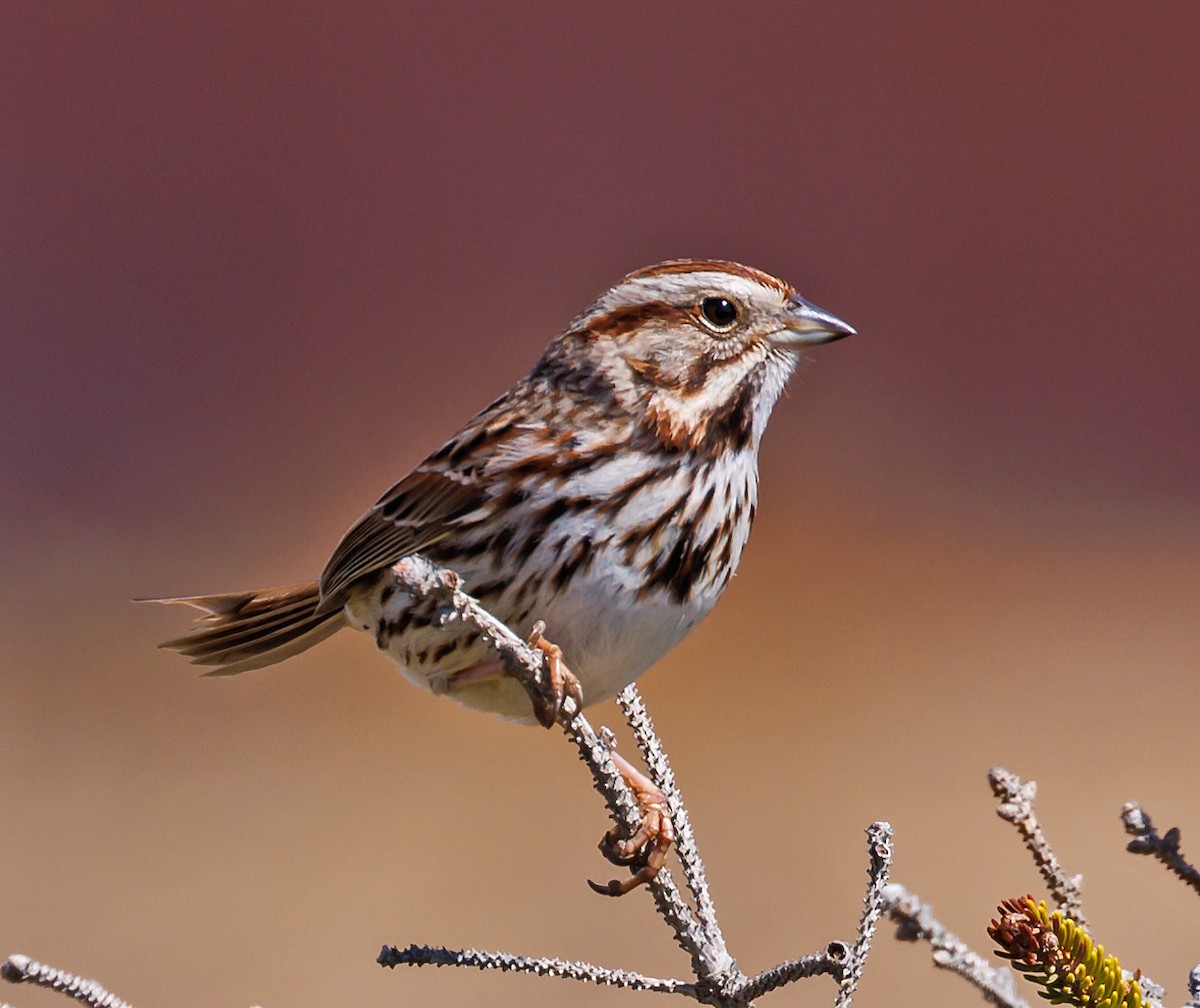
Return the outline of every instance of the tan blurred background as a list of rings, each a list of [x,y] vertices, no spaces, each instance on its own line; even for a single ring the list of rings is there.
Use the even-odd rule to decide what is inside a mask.
[[[733,257],[779,273],[861,332],[821,351],[777,411],[764,448],[761,517],[738,578],[713,617],[642,682],[690,802],[733,953],[748,972],[852,934],[865,878],[864,826],[885,817],[897,827],[895,877],[932,900],[946,923],[982,951],[994,902],[1039,887],[1033,867],[993,811],[983,774],[996,762],[1041,781],[1043,820],[1069,870],[1082,872],[1097,937],[1184,998],[1200,905],[1159,867],[1124,853],[1118,806],[1134,796],[1200,856],[1195,697],[1200,651],[1200,432],[1199,6],[1195,1],[1028,4],[696,3],[669,5],[241,5],[7,3],[0,15],[0,273],[4,744],[0,953],[24,952],[97,978],[138,1005],[621,1004],[635,995],[490,974],[378,969],[377,947],[411,940],[576,957],[668,976],[688,969],[643,894],[605,902],[583,884],[611,873],[593,848],[606,824],[583,769],[561,737],[464,713],[405,684],[364,637],[346,635],[282,667],[225,681],[204,680],[153,644],[180,631],[185,613],[130,605],[131,596],[245,588],[314,576],[343,530],[382,490],[518,375],[586,301],[628,270],[671,256]],[[973,1003],[973,993],[888,936],[879,941],[858,1004]],[[772,1000],[826,1004],[833,988],[821,979]],[[63,1003],[43,991],[11,991],[21,1007]]]

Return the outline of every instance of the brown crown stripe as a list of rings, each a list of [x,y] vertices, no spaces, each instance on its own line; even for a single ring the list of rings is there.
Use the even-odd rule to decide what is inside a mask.
[[[733,261],[681,259],[667,261],[644,268],[628,275],[625,280],[665,275],[714,271],[732,274],[777,290],[785,294],[793,293],[791,286],[778,278],[757,269]]]

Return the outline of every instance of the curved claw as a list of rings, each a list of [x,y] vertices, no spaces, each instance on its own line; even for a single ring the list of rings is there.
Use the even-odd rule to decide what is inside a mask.
[[[629,879],[622,881],[614,880],[603,886],[589,880],[589,886],[597,893],[610,896],[619,896],[653,880],[664,865],[667,854],[676,839],[666,797],[645,775],[626,760],[614,749],[610,749],[610,755],[616,768],[634,793],[641,813],[640,825],[632,836],[622,840],[620,828],[614,826],[604,834],[599,845],[600,851],[611,863],[636,870]]]
[[[561,697],[539,695],[531,695],[535,718],[540,725],[545,728],[550,728],[556,723],[561,707]]]
[[[593,891],[601,895],[616,897],[624,895],[636,888],[653,880],[660,870],[665,859],[665,849],[657,864],[651,864],[655,860],[652,854],[647,863],[628,879],[624,880],[612,880],[605,885],[601,885],[589,879],[588,884]]]
[[[621,884],[619,880],[611,880],[609,883],[602,885],[588,878],[587,883],[591,890],[597,894],[615,897],[622,894],[619,891]]]

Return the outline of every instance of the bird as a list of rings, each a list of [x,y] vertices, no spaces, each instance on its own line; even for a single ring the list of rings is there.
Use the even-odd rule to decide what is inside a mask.
[[[630,273],[598,297],[550,343],[532,369],[379,498],[340,540],[318,580],[252,591],[154,599],[196,607],[204,613],[189,634],[163,643],[220,677],[265,667],[296,655],[346,627],[363,631],[417,686],[517,722],[551,721],[470,627],[437,619],[437,602],[415,597],[398,587],[389,569],[414,553],[455,572],[483,607],[515,630],[543,620],[549,658],[560,647],[586,704],[612,697],[673,648],[713,609],[739,565],[757,507],[759,446],[774,405],[807,349],[856,333],[851,326],[803,298],[787,283],[758,269],[722,260],[684,259],[663,262]]]
[[[851,326],[800,296],[792,286],[766,272],[731,261],[680,258],[631,272],[597,298],[551,342],[529,372],[386,492],[342,537],[317,580],[259,590],[147,600],[190,605],[204,612],[189,633],[164,643],[220,677],[277,664],[348,626],[367,633],[408,679],[426,690],[515,721],[553,726],[570,695],[579,707],[614,696],[675,646],[715,607],[739,565],[757,508],[759,446],[773,408],[807,349],[856,333]],[[530,627],[530,641],[544,653],[546,675],[540,685],[517,679],[476,630],[441,618],[439,601],[415,593],[391,568],[416,555],[453,573],[487,611],[515,630]],[[611,828],[599,845],[610,862],[630,868],[631,877],[591,888],[616,897],[654,879],[675,837],[667,800],[647,777],[613,750],[610,754],[641,808],[641,827],[629,838]]]

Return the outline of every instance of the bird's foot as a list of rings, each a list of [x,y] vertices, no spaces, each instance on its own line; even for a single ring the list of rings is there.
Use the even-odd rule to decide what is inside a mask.
[[[578,680],[563,661],[561,648],[544,638],[545,624],[538,620],[528,640],[529,645],[543,654],[546,674],[537,682],[530,682],[525,674],[516,672],[504,659],[493,659],[455,672],[432,685],[433,692],[446,693],[475,684],[507,677],[518,678],[529,695],[537,722],[548,728],[556,724],[566,698],[571,697],[575,703],[575,711],[581,710],[583,705],[583,692]]]
[[[540,683],[525,683],[538,722],[545,728],[552,727],[558,719],[565,699],[570,696],[574,701],[576,711],[582,710],[583,694],[579,681],[563,661],[561,648],[545,639],[545,623],[539,620],[535,625],[528,640],[529,645],[540,651],[544,657],[546,674]]]
[[[599,845],[602,853],[611,863],[634,870],[627,880],[612,880],[604,886],[589,880],[588,884],[595,892],[614,897],[623,895],[653,880],[664,865],[666,856],[676,839],[667,800],[657,785],[610,747],[610,757],[636,798],[642,817],[639,827],[632,836],[622,839],[620,827],[615,826],[606,832]]]

